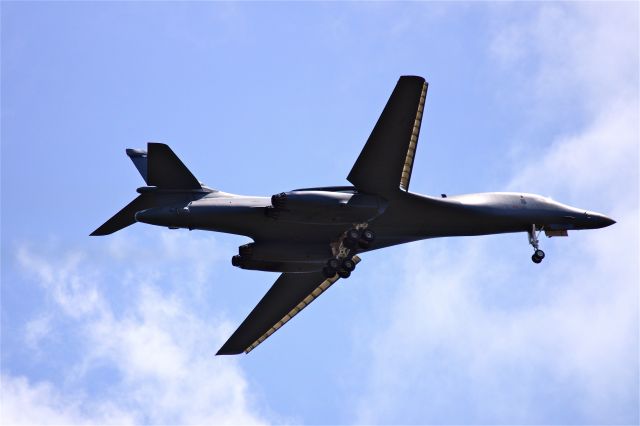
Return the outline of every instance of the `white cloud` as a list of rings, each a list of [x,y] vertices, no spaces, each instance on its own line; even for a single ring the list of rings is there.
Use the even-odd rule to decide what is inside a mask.
[[[133,424],[134,420],[130,415],[109,404],[99,404],[90,406],[90,413],[86,413],[88,406],[82,410],[78,407],[82,402],[81,398],[61,395],[60,391],[50,384],[46,383],[30,383],[26,377],[15,377],[3,374],[1,379],[2,391],[1,423],[7,425],[17,425],[21,424],[38,425],[104,424]]]
[[[608,102],[603,110],[580,133],[566,136],[561,136],[544,152],[532,155],[532,161],[524,166],[522,171],[515,177],[509,186],[514,190],[527,190],[561,195],[568,198],[568,202],[578,202],[582,198],[595,198],[603,205],[632,208],[638,203],[637,191],[638,173],[638,102]]]
[[[630,235],[638,235],[637,222],[627,215],[612,232],[593,235],[584,247],[568,247],[555,258],[545,260],[544,269],[531,269],[524,249],[517,265],[504,267],[504,241],[482,239],[466,243],[432,243],[413,246],[406,261],[404,278],[387,314],[390,323],[366,346],[374,352],[369,393],[360,401],[358,422],[369,423],[407,422],[406,417],[396,417],[403,407],[410,418],[420,412],[424,423],[445,421],[457,423],[542,423],[560,421],[559,413],[546,413],[534,402],[546,394],[572,392],[581,397],[573,402],[564,394],[556,395],[578,419],[600,423],[629,421],[628,406],[637,396],[638,274],[633,265],[638,253],[634,242],[619,244]],[[414,395],[421,395],[422,405],[417,409]],[[505,305],[498,300],[514,298]],[[522,278],[523,270],[532,276]]]
[[[560,199],[590,209],[593,202],[619,222],[610,228],[575,233],[568,239],[549,240],[548,258],[541,265],[525,264],[527,253],[524,238],[517,244],[505,237],[427,242],[409,248],[403,277],[388,304],[387,324],[369,339],[361,356],[373,353],[367,386],[357,405],[357,419],[364,423],[638,423],[638,285],[640,278],[638,267],[638,217],[638,33],[637,6],[619,8],[579,4],[540,4],[533,16],[515,22],[498,31],[492,48],[507,70],[519,70],[535,83],[526,91],[534,108],[553,116],[561,96],[572,100],[586,118],[582,128],[567,135],[559,134],[549,146],[530,146],[522,169],[513,176],[511,188],[564,197]],[[531,74],[527,61],[536,63]],[[552,252],[561,245],[562,253]]]
[[[51,317],[48,315],[43,315],[28,322],[25,327],[25,338],[28,345],[33,348],[37,347],[38,342],[42,339],[46,337],[51,331]]]
[[[59,333],[74,333],[79,336],[75,348],[78,358],[76,365],[60,366],[68,377],[64,382],[34,381],[5,372],[2,378],[2,424],[82,424],[86,423],[219,424],[258,424],[264,422],[256,407],[246,379],[236,360],[228,357],[214,357],[215,352],[233,327],[226,321],[214,318],[201,318],[190,302],[197,294],[192,287],[183,285],[183,279],[204,278],[209,273],[203,269],[190,270],[191,265],[209,261],[218,254],[210,244],[205,253],[203,241],[195,237],[191,244],[185,246],[182,236],[173,237],[165,233],[153,238],[163,254],[152,261],[150,266],[127,265],[126,258],[118,258],[127,250],[143,252],[144,248],[119,236],[120,249],[112,250],[114,257],[104,253],[95,260],[80,252],[60,253],[55,250],[42,254],[25,245],[18,252],[18,261],[39,283],[53,302],[49,310],[33,320],[26,329],[26,339],[40,342],[41,351],[46,348],[41,336],[53,327],[64,327]],[[185,269],[174,272],[178,280],[166,288],[166,281],[175,278],[158,267],[178,255]],[[131,297],[119,307],[111,296],[118,290],[117,283],[126,282],[135,286]],[[102,386],[93,377],[106,368],[113,372]],[[144,272],[153,269],[157,272],[150,276]],[[209,268],[217,266],[209,262]]]
[[[99,309],[103,302],[95,284],[94,271],[86,268],[80,270],[80,266],[86,259],[82,253],[75,251],[66,254],[61,262],[52,263],[38,254],[30,252],[27,246],[18,248],[17,257],[22,267],[36,277],[44,288],[48,291],[65,314],[75,318],[81,318]]]
[[[599,3],[569,5],[554,3],[537,4],[527,15],[513,18],[518,9],[509,6],[495,9],[497,26],[490,50],[497,63],[522,80],[520,90],[528,103],[551,114],[556,113],[560,105],[568,103],[572,109],[585,108],[594,114],[603,111],[602,100],[620,98],[634,99],[637,103],[638,30],[637,5],[630,4],[606,5]],[[520,8],[520,12],[528,9]]]

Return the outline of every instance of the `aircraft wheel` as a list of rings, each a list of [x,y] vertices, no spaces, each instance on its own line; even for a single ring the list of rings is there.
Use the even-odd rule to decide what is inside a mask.
[[[542,260],[545,256],[545,254],[543,250],[537,249],[534,254],[537,257]]]
[[[366,229],[362,232],[361,239],[367,243],[370,243],[374,241],[375,239],[375,234],[372,230],[368,229]]]
[[[342,268],[347,271],[350,272],[354,270],[356,266],[355,262],[351,259],[345,259],[342,263]]]
[[[358,242],[359,247],[363,249],[368,249],[373,241],[375,240],[375,234],[372,230],[368,229],[365,229],[362,233],[362,234]]]
[[[541,263],[542,259],[543,258],[538,257],[536,254],[532,255],[532,261],[537,264]]]
[[[334,274],[335,276],[335,271],[340,267],[340,263],[338,259],[335,258],[329,259],[326,266],[334,270]]]
[[[346,238],[344,239],[350,239],[356,241],[360,238],[361,234],[359,230],[354,228],[352,228],[346,232]]]
[[[330,278],[334,277],[336,273],[336,269],[333,268],[329,266],[325,266],[322,271],[325,277],[326,278]]]
[[[345,279],[350,277],[351,273],[350,271],[344,270],[340,270],[339,269],[338,274],[340,277]]]

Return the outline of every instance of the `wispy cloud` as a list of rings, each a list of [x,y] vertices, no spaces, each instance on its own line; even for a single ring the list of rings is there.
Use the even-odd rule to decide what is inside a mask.
[[[597,3],[566,5],[547,3],[528,8],[516,8],[508,6],[495,9],[495,33],[489,50],[497,65],[502,67],[521,81],[520,94],[541,113],[546,110],[549,115],[568,105],[574,113],[584,110],[597,114],[603,110],[602,99],[626,98],[637,101],[638,91],[637,83],[638,43],[639,30],[636,5],[630,4],[605,5]],[[553,102],[553,108],[548,107]]]
[[[527,261],[528,251],[522,250],[519,265],[504,266],[502,252],[512,248],[495,239],[464,242],[422,244],[411,248],[404,267],[404,276],[386,314],[389,323],[366,345],[373,353],[368,394],[360,401],[359,421],[365,423],[415,422],[436,423],[531,423],[568,422],[571,417],[579,422],[622,423],[632,421],[638,396],[637,381],[637,289],[638,275],[633,264],[638,254],[633,242],[620,244],[639,231],[632,217],[622,217],[616,231],[591,237],[584,247],[571,247],[546,262],[544,270],[537,270]],[[545,403],[549,397],[559,401],[561,408]]]
[[[25,327],[25,343],[32,349],[37,349],[41,341],[51,334],[51,327],[52,317],[46,313],[29,321]]]
[[[2,378],[2,424],[83,424],[87,423],[218,424],[256,424],[265,422],[256,407],[244,373],[233,358],[214,358],[215,351],[233,327],[221,318],[203,318],[189,302],[198,295],[198,287],[183,285],[183,280],[197,281],[207,275],[203,265],[216,256],[212,238],[192,236],[186,250],[180,235],[165,232],[156,237],[159,256],[147,266],[127,265],[116,260],[129,250],[145,251],[132,240],[121,236],[97,260],[80,251],[65,253],[53,251],[43,253],[28,246],[20,247],[17,258],[24,271],[37,281],[52,301],[48,310],[30,323],[25,332],[27,340],[43,349],[48,343],[41,338],[54,327],[62,339],[71,338],[64,333],[76,334],[77,363],[70,365],[58,365],[68,377],[67,383],[36,381],[4,372]],[[134,286],[130,298],[118,306],[104,289],[126,281]],[[184,270],[172,276],[157,267],[175,256],[185,263]],[[95,376],[106,369],[113,372],[106,379],[96,382]],[[155,267],[153,276],[146,273]]]
[[[627,101],[616,99],[602,104],[603,109],[593,116],[588,125],[581,131],[574,134],[560,136],[543,152],[532,155],[533,161],[523,165],[522,169],[513,179],[509,186],[514,190],[528,190],[565,197],[566,201],[578,203],[582,200],[595,199],[601,205],[627,209],[634,208],[638,202],[637,186],[638,178],[638,101]]]
[[[11,425],[25,424],[36,425],[109,424],[133,424],[136,420],[129,414],[122,411],[110,404],[92,404],[88,408],[85,400],[80,396],[63,395],[56,387],[49,383],[31,383],[26,377],[16,377],[3,374],[1,378],[2,384],[2,409],[1,418],[2,424]]]
[[[592,202],[619,221],[615,226],[556,242],[565,248],[539,265],[525,264],[528,251],[524,238],[518,246],[512,240],[492,238],[456,241],[434,241],[410,247],[400,283],[389,303],[386,326],[368,338],[366,347],[372,354],[367,390],[358,402],[357,420],[364,423],[638,423],[638,233],[638,100],[637,7],[617,8],[580,4],[540,4],[533,16],[513,22],[496,33],[493,51],[506,69],[522,72],[536,84],[526,89],[533,107],[552,115],[559,105],[553,101],[563,96],[571,98],[586,124],[570,134],[559,134],[550,145],[529,146],[528,153],[509,185],[514,189],[554,195],[586,208]],[[505,265],[498,253],[512,252],[523,262]],[[535,71],[531,73],[522,61],[533,61]]]

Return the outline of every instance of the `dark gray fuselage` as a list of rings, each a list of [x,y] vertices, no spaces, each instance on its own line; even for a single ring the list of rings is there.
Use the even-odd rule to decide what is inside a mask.
[[[320,269],[331,255],[331,244],[336,242],[346,230],[358,223],[364,223],[376,232],[376,239],[370,247],[358,251],[363,252],[422,239],[452,236],[469,236],[530,231],[533,225],[536,229],[557,230],[592,229],[610,225],[613,221],[603,215],[568,206],[538,195],[522,193],[481,193],[438,198],[398,191],[397,196],[390,199],[359,193],[352,187],[318,188],[292,191],[271,197],[244,196],[205,189],[181,194],[183,198],[173,205],[148,209],[136,214],[136,221],[174,228],[198,229],[242,235],[252,238],[256,243],[241,247],[240,254],[245,256],[247,261],[237,265],[245,268],[285,272],[306,272]]]

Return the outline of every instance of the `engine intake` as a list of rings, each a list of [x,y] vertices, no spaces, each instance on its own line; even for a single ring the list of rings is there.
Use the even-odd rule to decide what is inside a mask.
[[[276,194],[271,197],[271,202],[272,206],[276,209],[280,209],[284,210],[287,209],[287,194],[283,192],[282,193]]]

